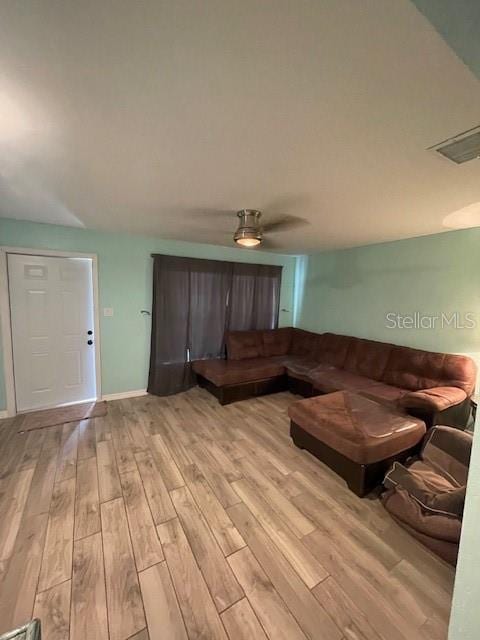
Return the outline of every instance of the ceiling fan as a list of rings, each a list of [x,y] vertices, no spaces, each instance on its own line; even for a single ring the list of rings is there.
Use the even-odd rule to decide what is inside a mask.
[[[263,225],[260,220],[262,215],[261,211],[253,209],[242,209],[236,213],[239,219],[239,225],[233,236],[235,243],[242,247],[252,248],[261,245],[275,247],[271,242],[265,241],[264,234],[270,232],[285,231],[308,223],[301,218],[290,216],[284,216],[276,220],[271,221]]]

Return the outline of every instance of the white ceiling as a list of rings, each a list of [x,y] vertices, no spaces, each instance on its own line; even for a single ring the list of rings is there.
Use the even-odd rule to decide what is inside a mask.
[[[279,213],[303,217],[309,224],[271,237],[282,251],[295,253],[371,243],[444,231],[443,218],[480,200],[480,163],[476,161],[457,166],[425,150],[431,145],[480,123],[480,83],[408,0],[201,0],[85,0],[73,2],[3,0],[0,5],[0,216],[94,228],[154,234],[168,238],[230,244],[236,218],[208,215],[203,212],[248,207],[266,210],[265,219]]]

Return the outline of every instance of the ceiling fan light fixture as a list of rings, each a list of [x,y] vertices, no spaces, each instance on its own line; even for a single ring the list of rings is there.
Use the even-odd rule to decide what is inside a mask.
[[[258,234],[255,233],[251,235],[246,234],[238,235],[238,233],[235,233],[234,239],[237,244],[244,247],[253,247],[258,245],[262,242],[261,237],[258,237]]]
[[[245,209],[237,212],[237,216],[240,218],[239,226],[234,235],[234,239],[235,243],[243,247],[247,247],[249,248],[257,246],[262,243],[262,232],[259,223],[261,212],[256,210],[249,210]]]

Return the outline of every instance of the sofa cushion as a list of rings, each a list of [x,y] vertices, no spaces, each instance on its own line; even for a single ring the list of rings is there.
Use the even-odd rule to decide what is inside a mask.
[[[285,374],[285,369],[280,358],[269,358],[263,357],[259,358],[236,360],[204,360],[193,362],[193,370],[217,386],[221,386],[270,378]]]
[[[447,387],[437,387],[406,393],[399,401],[400,405],[408,409],[422,409],[431,412],[439,412],[462,402],[467,398],[467,394],[462,388],[449,386]]]
[[[359,464],[368,464],[389,458],[416,445],[422,438],[425,433],[425,424],[420,420],[388,408],[360,395],[347,392],[338,392],[293,402],[287,410],[291,420],[315,438]]]
[[[311,383],[310,374],[315,368],[319,366],[317,362],[310,359],[297,356],[289,356],[284,360],[284,364],[288,376],[309,382]]]
[[[294,328],[292,338],[290,349],[290,354],[297,356],[304,356],[312,358],[316,350],[317,344],[320,338],[319,334],[314,333],[300,329]]]
[[[227,358],[230,360],[238,360],[256,358],[261,357],[263,354],[262,331],[231,331],[226,333],[226,340]]]
[[[289,351],[292,340],[292,327],[285,327],[276,329],[263,331],[262,334],[262,354],[267,357],[272,356],[279,356],[286,355]]]
[[[326,363],[338,368],[343,368],[345,363],[352,338],[348,336],[339,335],[331,333],[325,333],[320,336],[315,353],[315,359],[322,363]]]
[[[378,402],[389,403],[396,405],[399,400],[408,392],[404,389],[379,382],[374,382],[368,389],[361,392],[365,395]]]
[[[462,389],[469,395],[473,392],[476,375],[476,368],[472,359],[465,356],[430,352],[398,346],[392,346],[386,369],[382,378],[382,382],[414,391],[433,387],[454,386]]]
[[[385,371],[392,347],[390,344],[375,341],[356,338],[351,338],[344,367],[346,370],[372,379],[378,381],[382,380]]]
[[[375,384],[375,381],[363,376],[358,375],[341,369],[326,365],[320,365],[308,373],[308,377],[314,387],[323,393],[329,393],[341,390],[358,391],[368,388]]]

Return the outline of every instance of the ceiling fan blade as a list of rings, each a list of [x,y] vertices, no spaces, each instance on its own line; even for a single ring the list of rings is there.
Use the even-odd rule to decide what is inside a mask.
[[[229,210],[225,209],[214,209],[200,208],[192,209],[190,213],[195,216],[207,218],[214,220],[220,218],[229,218],[235,223],[236,210],[232,209]]]
[[[276,243],[271,240],[267,238],[263,237],[262,241],[258,248],[263,249],[275,251],[279,250],[280,248]]]
[[[234,221],[237,220],[236,215],[236,209],[225,209],[205,206],[203,207],[174,207],[165,212],[165,217],[177,220],[181,218],[191,221],[192,219],[196,220],[204,218],[215,220],[229,218]]]
[[[279,196],[267,202],[263,203],[263,211],[272,212],[272,214],[280,214],[286,211],[299,211],[299,209],[306,209],[311,207],[311,197],[305,194],[300,194],[288,194],[281,196]]]
[[[285,231],[304,226],[309,224],[309,222],[303,218],[292,216],[287,215],[262,225],[263,232],[272,232]]]

